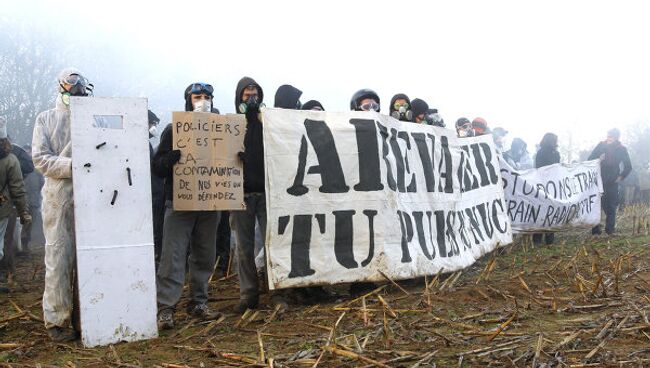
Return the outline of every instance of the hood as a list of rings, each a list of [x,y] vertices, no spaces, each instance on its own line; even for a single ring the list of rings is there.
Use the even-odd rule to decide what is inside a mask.
[[[424,100],[417,98],[412,101],[411,102],[411,107],[413,114],[413,121],[415,121],[415,119],[418,115],[422,114],[426,114],[429,109],[429,106]]]
[[[259,91],[259,103],[262,103],[264,95],[261,86],[253,79],[249,77],[242,77],[238,83],[236,88],[235,105],[235,111],[239,111],[238,107],[241,103],[241,96],[244,89],[248,86],[253,85],[257,87]]]
[[[521,138],[514,138],[511,144],[511,151],[515,153],[517,153],[521,151],[526,151],[527,145]]]
[[[274,107],[278,108],[289,109],[298,109],[298,102],[303,92],[293,86],[286,84],[279,87],[275,95]]]
[[[396,100],[401,99],[405,99],[409,105],[409,107],[410,109],[411,101],[407,95],[402,93],[397,93],[399,94],[394,95],[391,100],[390,102],[389,109],[389,115],[390,115],[395,111],[394,106]]]
[[[319,101],[315,100],[309,100],[311,101],[307,101],[302,107],[302,110],[311,110],[315,107],[319,107],[324,111],[325,111],[324,107],[322,105]]]

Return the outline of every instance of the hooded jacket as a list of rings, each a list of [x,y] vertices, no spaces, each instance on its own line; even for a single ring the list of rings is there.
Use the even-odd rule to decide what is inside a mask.
[[[301,109],[304,110],[311,110],[315,107],[320,107],[321,111],[326,111],[325,110],[323,106],[319,101],[315,100],[310,100],[303,104],[303,105]]]
[[[610,144],[605,141],[600,142],[595,148],[588,159],[591,160],[599,158],[600,156],[604,154],[604,158],[600,161],[601,171],[601,175],[604,185],[608,185],[614,184],[619,176],[621,176],[623,180],[628,176],[632,169],[629,155],[626,148],[617,140]],[[623,165],[623,170],[621,171],[620,166],[621,162]]]
[[[247,127],[244,142],[244,153],[239,155],[243,161],[244,181],[244,193],[265,193],[264,147],[263,142],[263,128],[260,120],[258,111],[246,111]],[[238,113],[241,113],[239,107],[242,102],[242,95],[245,88],[251,85],[257,87],[259,95],[259,103],[263,103],[263,90],[255,80],[249,77],[243,77],[239,82],[236,88],[235,101],[235,108]]]
[[[557,136],[551,133],[547,133],[543,138],[540,144],[540,147],[535,157],[535,168],[538,168],[555,164],[560,162],[560,155],[557,149]]]
[[[392,116],[394,111],[396,111],[394,107],[395,102],[399,99],[405,99],[407,102],[409,106],[407,110],[412,110],[411,102],[410,98],[407,95],[400,93],[393,96],[390,102],[389,109],[389,115]]]
[[[6,201],[0,204],[0,219],[6,219],[10,214],[14,204],[19,214],[27,213],[26,193],[25,189],[19,161],[15,155],[11,153],[7,154],[3,152],[0,155],[0,190]]]
[[[413,115],[412,121],[416,123],[416,117],[420,115],[421,114],[427,114],[427,110],[429,110],[429,106],[428,105],[424,100],[417,98],[411,102],[412,107],[411,107]]]
[[[298,104],[302,91],[290,85],[282,85],[277,89],[275,96],[274,107],[278,108],[289,109],[295,109],[299,108]]]

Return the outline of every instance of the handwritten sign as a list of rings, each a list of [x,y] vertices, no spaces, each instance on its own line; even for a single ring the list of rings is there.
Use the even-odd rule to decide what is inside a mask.
[[[174,167],[174,193],[173,204],[174,210],[193,211],[238,210],[244,209],[243,182],[243,168],[237,153],[243,151],[246,126],[245,116],[233,114],[224,115],[196,112],[174,112],[172,124],[173,134],[173,148],[181,151],[181,159]]]

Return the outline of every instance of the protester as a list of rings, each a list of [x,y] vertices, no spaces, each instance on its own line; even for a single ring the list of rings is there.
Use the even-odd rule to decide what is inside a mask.
[[[497,127],[492,130],[493,140],[495,144],[495,146],[498,152],[501,153],[504,151],[505,137],[508,133],[504,128],[500,127]]]
[[[8,217],[8,223],[4,233],[4,241],[5,255],[2,262],[0,264],[0,268],[4,268],[6,272],[14,274],[15,272],[15,256],[24,254],[24,252],[20,252],[21,249],[22,239],[18,234],[22,234],[22,227],[16,220],[18,215],[16,209],[12,207],[12,212]],[[34,171],[34,165],[30,155],[21,147],[15,144],[11,143],[11,152],[18,160],[20,165],[21,173],[23,179]],[[11,137],[7,136],[8,141],[11,142]],[[27,230],[30,230],[29,225]]]
[[[462,117],[457,120],[455,125],[458,137],[462,138],[475,136],[474,128],[473,128],[472,124],[467,118],[463,117]]]
[[[287,84],[280,86],[276,92],[275,97],[274,107],[278,108],[289,109],[301,109],[302,105],[300,101],[300,97],[303,92],[291,85],[285,85]]]
[[[380,112],[380,99],[377,93],[370,89],[362,89],[354,93],[350,101],[350,109],[353,111],[371,111]]]
[[[178,211],[173,209],[173,167],[181,158],[181,150],[172,150],[172,125],[168,125],[162,133],[160,143],[155,153],[153,161],[154,172],[164,178],[165,196],[165,214],[163,227],[162,250],[157,276],[158,323],[160,329],[170,329],[174,327],[174,310],[182,294],[185,277],[186,263],[189,267],[190,301],[187,306],[187,312],[192,317],[204,320],[217,319],[221,314],[208,308],[208,282],[213,272],[216,259],[216,234],[220,216],[219,211]],[[203,83],[194,83],[185,88],[185,111],[211,112],[213,108],[213,86]],[[188,248],[190,253],[187,261]]]
[[[518,170],[524,170],[533,168],[533,163],[531,158],[527,150],[527,144],[520,138],[514,138],[511,145],[510,149],[504,153],[504,159],[513,169]]]
[[[389,108],[389,112],[392,117],[401,121],[413,121],[413,113],[411,109],[411,102],[408,96],[404,94],[400,93],[393,96],[391,100]]]
[[[30,253],[31,242],[36,241],[38,245],[43,245],[43,226],[41,212],[42,195],[41,192],[45,179],[39,171],[35,170],[24,177],[24,181],[29,212],[33,219],[31,224],[23,225],[21,232],[22,253],[26,255]],[[25,145],[23,148],[27,154],[31,157],[31,145]]]
[[[491,132],[485,119],[480,117],[476,117],[472,122],[472,126],[474,130],[475,135],[478,136],[484,135],[486,134],[490,134]]]
[[[431,109],[431,108],[427,110],[427,111],[425,119],[427,124],[429,125],[436,126],[444,128],[446,126],[444,120],[440,114],[439,113],[437,109]]]
[[[45,285],[43,299],[43,316],[46,329],[51,339],[57,342],[70,341],[77,338],[77,332],[70,327],[73,300],[72,277],[75,255],[74,213],[72,175],[70,115],[70,96],[91,96],[93,87],[81,73],[75,69],[69,68],[62,71],[58,77],[58,94],[55,108],[42,112],[37,117],[33,133],[32,156],[36,169],[45,176],[45,184],[43,190],[43,220],[46,243],[45,250]]]
[[[411,101],[412,109],[412,117],[413,117],[412,121],[419,124],[427,123],[426,119],[429,108],[428,104],[423,99],[416,98]]]
[[[255,225],[257,220],[262,234],[266,234],[266,205],[264,159],[263,129],[260,117],[260,108],[263,104],[263,89],[253,78],[243,77],[238,83],[235,93],[235,105],[237,112],[246,116],[247,126],[244,142],[244,152],[240,152],[239,156],[243,163],[244,185],[244,199],[246,206],[245,211],[232,211],[230,218],[230,223],[236,237],[238,261],[238,270],[240,285],[240,301],[234,308],[235,313],[243,313],[248,309],[257,308],[259,301],[259,282],[255,260]],[[281,294],[272,294],[271,303],[281,311],[287,310],[288,306]],[[292,105],[297,107],[297,98]]]
[[[31,220],[26,201],[26,195],[19,161],[12,152],[12,145],[7,136],[7,131],[6,120],[0,116],[0,260],[4,261],[5,257],[5,248],[4,244],[5,234],[10,217],[14,214],[13,207],[14,204],[20,217],[20,224],[29,224]],[[6,276],[3,271],[0,275],[0,293],[6,293],[10,290],[5,286],[6,280]],[[6,266],[4,270],[9,270]]]
[[[540,147],[535,157],[535,168],[539,168],[555,164],[560,162],[560,155],[557,149],[558,145],[558,136],[553,133],[546,133],[543,137],[540,143]],[[546,245],[551,245],[554,241],[554,233],[550,232],[545,233],[539,233],[533,234],[533,243],[537,245],[541,244],[543,238]]]
[[[302,105],[302,110],[325,111],[324,107],[323,106],[319,101],[315,100],[311,100],[306,102],[306,103]]]
[[[149,147],[151,167],[151,182],[152,204],[153,236],[154,234],[154,250],[156,269],[157,269],[159,262],[162,248],[163,228],[165,208],[164,178],[157,175],[154,170],[153,166],[154,150],[152,143],[149,141]],[[156,114],[149,110],[148,113],[149,137],[150,139],[158,134],[158,125],[160,121]]]
[[[615,128],[608,131],[606,140],[599,143],[589,156],[588,160],[600,159],[601,174],[603,189],[603,195],[601,199],[601,205],[606,217],[605,232],[609,235],[613,234],[615,230],[616,218],[616,212],[619,200],[619,183],[625,179],[629,174],[632,168],[629,156],[627,150],[620,142],[620,131]],[[598,235],[602,233],[600,224],[592,228],[592,234]]]

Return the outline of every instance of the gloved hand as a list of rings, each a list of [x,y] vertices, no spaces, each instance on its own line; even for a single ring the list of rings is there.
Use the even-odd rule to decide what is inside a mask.
[[[245,162],[246,155],[245,152],[238,152],[237,155],[240,161],[243,163]]]
[[[177,163],[180,160],[181,156],[181,151],[179,150],[174,150],[170,151],[167,157],[167,163],[170,167]]]
[[[29,224],[32,222],[32,218],[30,214],[28,213],[24,213],[20,215],[20,224],[23,225]]]

